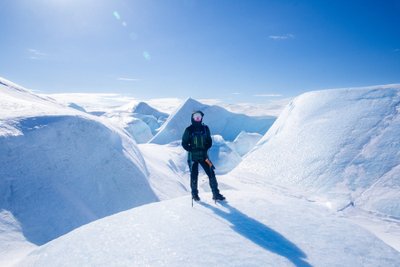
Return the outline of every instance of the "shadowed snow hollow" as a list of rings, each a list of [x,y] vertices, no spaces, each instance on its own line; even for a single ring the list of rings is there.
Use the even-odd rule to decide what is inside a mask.
[[[327,205],[341,209],[349,205],[355,205],[369,211],[400,218],[400,115],[400,85],[376,87],[330,90],[306,93],[298,97],[290,103],[267,133],[234,171],[242,178],[260,185],[274,184],[295,190],[311,198],[326,202]],[[247,179],[244,177],[256,177],[251,175],[246,176],[243,172],[256,174],[258,178]]]
[[[94,117],[47,100],[23,90],[9,86],[0,86],[0,163],[0,210],[8,211],[17,220],[26,239],[35,244],[42,244],[86,223],[114,213],[157,200],[147,181],[147,173],[143,159],[136,145],[122,132]]]

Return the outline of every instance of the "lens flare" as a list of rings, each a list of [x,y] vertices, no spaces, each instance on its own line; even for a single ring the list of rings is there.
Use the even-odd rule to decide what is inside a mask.
[[[122,19],[121,18],[118,12],[116,11],[113,12],[114,17],[118,20]]]
[[[151,59],[151,58],[150,54],[146,51],[143,52],[143,58],[144,56],[145,60],[150,61]]]

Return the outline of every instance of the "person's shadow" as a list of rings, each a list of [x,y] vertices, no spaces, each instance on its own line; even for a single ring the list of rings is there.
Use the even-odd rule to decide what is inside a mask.
[[[212,210],[216,214],[232,224],[231,228],[238,233],[261,247],[283,257],[287,258],[291,262],[297,267],[313,267],[305,259],[307,258],[306,254],[298,247],[293,243],[277,232],[256,220],[251,218],[228,204],[224,202],[218,202],[230,211],[227,212],[203,202],[198,202],[203,206]]]

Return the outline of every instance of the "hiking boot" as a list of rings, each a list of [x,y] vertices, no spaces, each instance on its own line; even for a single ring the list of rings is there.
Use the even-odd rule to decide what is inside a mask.
[[[200,201],[200,197],[197,195],[192,195],[192,199],[195,201]]]
[[[226,199],[222,194],[215,194],[217,195],[213,195],[213,200],[218,200],[222,201]]]

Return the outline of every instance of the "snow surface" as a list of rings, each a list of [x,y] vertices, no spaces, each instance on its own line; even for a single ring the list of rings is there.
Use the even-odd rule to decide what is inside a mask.
[[[213,146],[209,149],[208,154],[210,159],[215,166],[215,174],[225,174],[229,172],[235,168],[241,161],[241,157],[235,149],[229,146],[229,142],[225,141],[223,137],[219,135],[213,135],[212,138],[213,142]]]
[[[312,207],[308,202],[291,199],[271,193],[260,192],[226,191],[229,202],[216,205],[210,201],[211,194],[202,195],[204,201],[191,206],[189,196],[143,206],[105,218],[82,227],[35,250],[17,266],[180,266],[351,266],[400,266],[400,254],[367,231],[345,219],[336,217],[322,208]]]
[[[112,113],[107,113],[103,115],[106,118],[116,126],[127,131],[136,142],[137,143],[147,143],[153,136],[152,132],[149,126],[145,122],[140,119],[133,117],[132,113],[120,112],[114,112]]]
[[[21,226],[17,219],[8,211],[4,210],[0,210],[0,266],[12,266],[32,251],[37,246],[27,241],[25,237],[23,236]]]
[[[165,121],[169,115],[167,113],[161,112],[156,109],[152,107],[148,104],[144,102],[141,102],[137,104],[132,111],[133,113],[137,113],[137,114],[153,116],[154,117],[161,123],[165,122]]]
[[[262,137],[263,136],[257,133],[249,133],[242,131],[230,145],[241,157],[248,153],[250,150],[254,148],[257,143]]]
[[[205,105],[189,97],[175,112],[170,115],[168,119],[163,125],[159,131],[150,142],[157,144],[166,144],[177,140],[181,140],[184,131],[191,123],[191,116],[192,112],[199,110],[203,111],[205,115],[203,121],[206,124],[210,127],[211,133],[213,135],[221,135],[226,141],[233,141],[241,131],[254,132],[264,134],[275,121],[275,117],[252,117],[241,114],[232,113],[218,106],[211,106]]]
[[[231,113],[221,108],[204,105],[190,99],[177,109],[159,131],[159,140],[166,141],[163,145],[152,143],[136,145],[131,135],[107,117],[95,117],[59,103],[52,98],[36,95],[0,77],[0,152],[0,182],[0,266],[305,266],[400,266],[400,221],[397,216],[399,197],[399,144],[398,137],[399,85],[359,89],[313,92],[297,97],[251,151],[252,145],[261,137],[262,131],[248,130],[260,119],[269,127],[274,118],[255,118]],[[229,198],[226,204],[213,204],[206,175],[200,170],[199,186],[202,202],[191,205],[187,155],[180,145],[181,134],[190,121],[192,109],[201,109],[206,112],[205,122],[211,126],[214,143],[209,155],[220,173],[226,173],[241,161],[240,165],[226,175],[217,175],[220,191]],[[154,123],[157,118],[152,114],[135,113],[147,118]],[[229,136],[224,133],[230,128],[236,133]],[[69,101],[84,107],[79,101]],[[120,109],[111,106],[107,111]],[[206,121],[207,116],[215,119]]]
[[[140,205],[159,200],[148,183],[146,166],[142,156],[135,143],[123,132],[104,121],[98,118],[57,103],[50,99],[40,97],[20,87],[2,81],[0,88],[0,197],[1,224],[0,241],[9,236],[15,236],[17,241],[26,244],[20,247],[30,247],[31,242],[37,245],[43,244],[82,225],[105,216]],[[17,247],[12,245],[6,255],[12,255],[19,252],[12,249]]]
[[[190,190],[189,182],[189,175],[187,168],[187,154],[178,142],[167,144],[168,145],[144,144],[140,144],[139,147],[146,162],[149,173],[148,179],[153,190],[160,200],[165,200],[189,194]]]
[[[137,143],[147,143],[157,132],[161,125],[165,122],[168,117],[168,114],[159,111],[147,104],[148,103],[140,102],[138,103],[135,101],[107,112],[103,116],[107,118],[111,121],[118,127],[124,129],[131,134],[131,135]]]
[[[273,185],[289,188],[299,194],[323,203],[332,208],[339,210],[348,207],[356,206],[369,212],[400,219],[400,142],[398,137],[400,130],[400,85],[391,85],[383,87],[373,87],[357,89],[326,90],[306,93],[296,98],[282,113],[275,123],[252,151],[232,173],[247,183],[253,183],[263,187]]]

